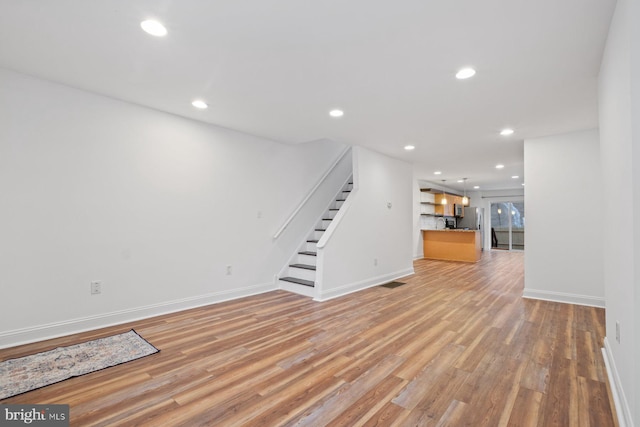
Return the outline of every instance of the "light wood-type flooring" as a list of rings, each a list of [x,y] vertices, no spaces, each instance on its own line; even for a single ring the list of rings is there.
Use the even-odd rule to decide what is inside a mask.
[[[157,354],[7,399],[0,403],[65,403],[71,405],[71,425],[228,426],[545,426],[615,426],[601,351],[604,331],[604,310],[595,308],[523,299],[523,253],[488,251],[477,264],[421,260],[415,262],[416,274],[401,280],[407,284],[394,289],[376,287],[322,303],[281,290],[92,332],[0,351],[1,360],[133,329],[162,351]]]

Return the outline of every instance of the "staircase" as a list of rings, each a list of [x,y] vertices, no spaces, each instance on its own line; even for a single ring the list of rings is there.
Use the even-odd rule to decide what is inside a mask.
[[[333,220],[347,198],[353,187],[352,177],[347,182],[318,222],[313,230],[302,244],[283,274],[279,279],[279,284],[281,289],[308,296],[315,296],[315,291],[317,260],[317,244],[322,236]]]

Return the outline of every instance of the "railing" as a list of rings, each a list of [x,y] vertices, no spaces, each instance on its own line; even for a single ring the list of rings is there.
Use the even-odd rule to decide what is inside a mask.
[[[347,147],[338,157],[325,173],[296,208],[274,235],[272,239],[277,239],[284,231],[288,226],[321,185],[341,161],[349,152],[351,149],[351,147]]]

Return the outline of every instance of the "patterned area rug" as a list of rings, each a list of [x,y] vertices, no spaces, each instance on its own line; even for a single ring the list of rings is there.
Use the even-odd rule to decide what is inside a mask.
[[[75,345],[64,347],[59,347],[49,351],[23,357],[0,362],[0,400],[75,377],[131,361],[159,352],[156,348],[141,337],[133,330],[128,332]]]

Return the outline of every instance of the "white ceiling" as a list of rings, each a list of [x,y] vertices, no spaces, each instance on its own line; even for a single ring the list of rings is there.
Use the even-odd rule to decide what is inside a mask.
[[[0,0],[0,66],[142,105],[280,141],[298,143],[325,138],[363,146],[414,163],[420,179],[434,180],[468,178],[467,188],[478,184],[484,189],[521,188],[521,181],[509,177],[523,174],[523,139],[597,127],[597,74],[615,0],[339,0],[88,0]],[[163,22],[170,33],[164,38],[153,37],[140,30],[139,22],[152,17]],[[463,66],[472,66],[478,71],[474,78],[462,81],[455,79],[454,73]],[[209,110],[199,111],[189,104],[198,97],[209,103]],[[340,119],[329,118],[328,110],[342,108],[346,114]],[[517,133],[507,138],[497,135],[503,127],[513,127]],[[413,153],[402,150],[407,143],[417,146]],[[493,167],[499,162],[507,166],[500,172]],[[433,176],[435,169],[444,171],[441,177]]]

